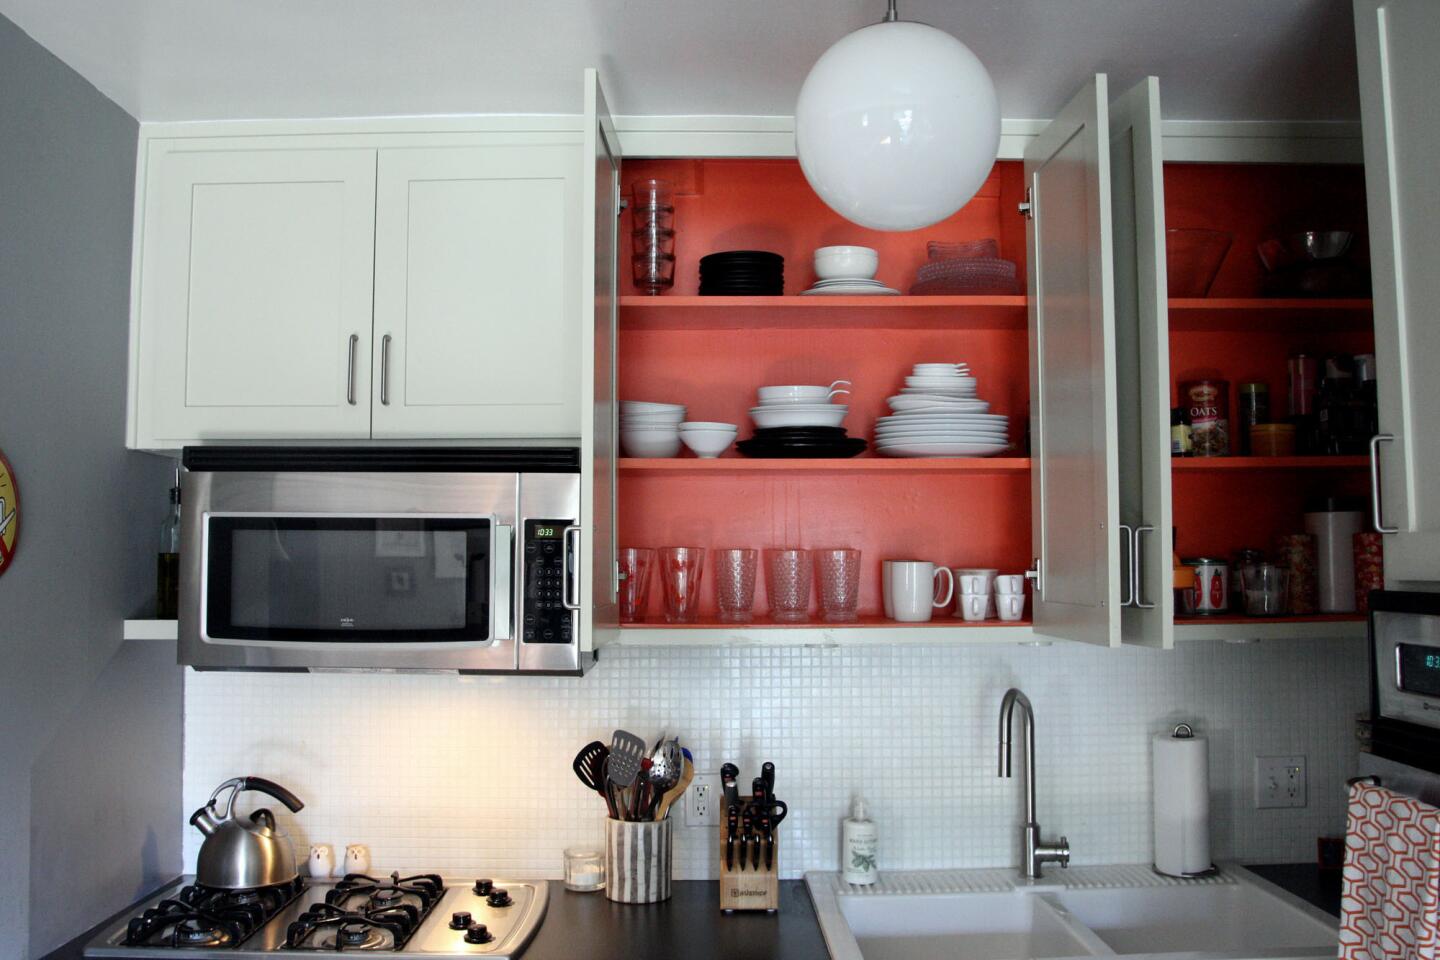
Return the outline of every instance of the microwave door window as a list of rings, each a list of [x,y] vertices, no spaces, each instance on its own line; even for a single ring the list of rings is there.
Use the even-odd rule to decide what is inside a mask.
[[[488,640],[489,519],[281,518],[212,518],[209,629],[212,637],[240,639],[366,641]]]

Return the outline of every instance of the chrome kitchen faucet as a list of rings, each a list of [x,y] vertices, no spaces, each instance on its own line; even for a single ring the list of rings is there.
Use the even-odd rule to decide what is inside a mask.
[[[1017,704],[1023,709],[1025,724],[1025,821],[1022,827],[1023,862],[1022,873],[1028,879],[1039,879],[1042,875],[1042,865],[1047,862],[1058,862],[1063,868],[1068,867],[1070,851],[1067,839],[1063,835],[1057,843],[1043,842],[1040,826],[1036,819],[1036,781],[1034,713],[1030,702],[1023,692],[1016,688],[1011,688],[1005,694],[1000,708],[999,725],[999,777],[1012,777],[1011,742],[1014,709]]]

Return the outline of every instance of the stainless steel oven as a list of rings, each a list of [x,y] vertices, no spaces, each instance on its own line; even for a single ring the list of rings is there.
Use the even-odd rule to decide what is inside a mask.
[[[571,448],[333,448],[201,447],[183,453],[179,639],[180,663],[202,669],[457,671],[580,674],[593,658],[581,653],[578,565],[581,530],[578,450]]]
[[[1440,774],[1440,594],[1388,590],[1371,592],[1369,626],[1372,660],[1372,749],[1378,756]]]

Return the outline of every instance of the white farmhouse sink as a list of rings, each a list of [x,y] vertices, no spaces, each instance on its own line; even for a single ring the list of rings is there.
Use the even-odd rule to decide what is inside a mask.
[[[875,887],[851,887],[829,872],[805,875],[832,960],[1016,960],[1116,956],[1194,960],[1205,957],[1252,960],[1282,957],[1334,957],[1337,949],[1337,925],[1335,919],[1237,866],[1227,865],[1217,878],[1178,880],[1157,876],[1146,866],[1126,866],[1055,869],[1042,881],[1028,884],[1011,871],[992,870],[886,873]]]

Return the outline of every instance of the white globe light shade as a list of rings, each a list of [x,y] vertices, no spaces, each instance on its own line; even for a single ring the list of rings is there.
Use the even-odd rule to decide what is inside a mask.
[[[795,116],[797,153],[807,181],[828,206],[861,226],[890,231],[913,230],[939,222],[959,210],[983,184],[997,156],[1000,131],[999,107],[993,81],[974,52],[950,34],[924,24],[902,21],[878,23],[845,36],[820,57],[802,85]]]

